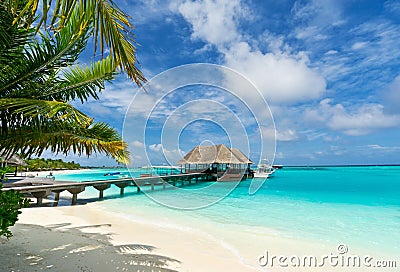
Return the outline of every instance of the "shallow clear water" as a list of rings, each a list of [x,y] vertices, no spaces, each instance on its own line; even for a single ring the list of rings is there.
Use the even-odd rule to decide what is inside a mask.
[[[209,207],[192,211],[186,211],[171,209],[156,203],[143,193],[137,194],[135,188],[127,188],[125,197],[118,198],[119,189],[115,187],[105,191],[105,195],[109,200],[101,202],[101,208],[120,213],[127,217],[146,220],[146,214],[158,214],[158,223],[163,224],[167,223],[176,224],[191,221],[193,226],[201,222],[206,225],[241,230],[255,229],[259,232],[275,232],[281,236],[305,239],[336,244],[344,243],[355,247],[398,255],[400,251],[400,166],[381,166],[379,167],[288,167],[277,171],[274,177],[269,179],[255,195],[249,195],[248,190],[251,180],[241,182],[231,194],[216,204]],[[168,197],[172,198],[177,202],[193,201],[194,190],[159,190],[148,194],[157,198]],[[103,176],[108,170],[88,170],[81,173],[68,175],[56,175],[56,179],[78,181],[111,178]],[[78,196],[89,198],[97,196],[98,192],[93,189],[88,189]],[[215,191],[200,196],[205,199],[212,198]],[[186,188],[197,189],[207,184],[196,184]],[[134,172],[138,176],[141,170]],[[224,186],[231,186],[226,182]]]

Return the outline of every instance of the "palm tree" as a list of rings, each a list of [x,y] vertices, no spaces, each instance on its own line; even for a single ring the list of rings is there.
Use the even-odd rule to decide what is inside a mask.
[[[90,97],[98,100],[98,92],[104,89],[105,82],[113,80],[118,72],[124,71],[139,86],[146,80],[136,66],[135,44],[131,34],[132,26],[124,13],[110,0],[56,0],[50,17],[50,0],[0,0],[0,149],[8,150],[10,154],[20,152],[27,156],[34,154],[39,156],[46,148],[56,153],[65,153],[72,152],[89,156],[94,152],[102,152],[113,157],[120,162],[127,162],[129,155],[126,149],[127,145],[122,140],[116,130],[103,123],[97,123],[91,118],[71,105],[68,101],[79,100],[83,103]],[[102,57],[89,65],[76,65],[81,52],[87,47],[89,36],[94,38],[94,54],[99,46]],[[42,3],[42,9],[38,21],[36,16],[38,3]],[[107,48],[110,52],[108,56],[104,56]]]

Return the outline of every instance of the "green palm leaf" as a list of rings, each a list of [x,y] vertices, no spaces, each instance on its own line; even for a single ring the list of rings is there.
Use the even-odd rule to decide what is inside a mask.
[[[40,156],[45,150],[49,150],[57,154],[61,153],[66,155],[72,152],[79,155],[85,155],[90,156],[96,153],[104,153],[109,156],[122,163],[129,163],[129,154],[126,149],[127,145],[121,139],[118,132],[103,123],[96,123],[88,128],[73,126],[67,126],[63,129],[48,127],[41,127],[40,130],[35,130],[30,127],[24,127],[13,131],[6,136],[0,136],[0,149],[10,150],[13,154],[17,150],[28,156],[34,154]]]
[[[98,46],[102,54],[108,49],[114,60],[127,74],[129,78],[133,80],[139,85],[146,80],[142,73],[136,66],[136,45],[132,32],[134,26],[130,23],[128,15],[116,6],[112,0],[55,0],[55,7],[51,18],[49,18],[49,7],[46,0],[42,0],[42,18],[37,27],[42,25],[46,28],[48,19],[50,19],[50,28],[57,32],[63,29],[74,16],[74,12],[78,12],[83,27],[80,29],[86,29],[88,22],[93,23],[93,33],[95,41],[95,52]],[[23,10],[17,14],[14,23],[18,22],[21,17],[28,15],[31,21],[36,12],[40,0],[28,0]]]
[[[91,64],[91,66],[73,66],[63,72],[63,79],[52,85],[50,89],[46,91],[46,93],[40,96],[40,99],[59,99],[68,101],[71,100],[80,99],[82,103],[88,99],[88,97],[92,97],[98,99],[97,91],[105,89],[104,82],[107,81],[111,82],[111,81],[115,76],[116,65],[111,57],[107,57],[107,58]]]
[[[39,117],[43,120],[49,119],[67,123],[75,123],[81,125],[89,125],[93,120],[87,116],[67,103],[56,101],[51,101],[31,99],[19,98],[14,98],[12,99],[0,99],[0,109],[4,110],[8,110],[10,116],[16,115],[15,118],[19,115],[23,115],[26,121],[30,119]]]
[[[38,24],[32,27],[40,0],[0,0],[0,148],[11,154],[19,152],[27,156],[41,154],[46,150],[66,154],[70,152],[88,156],[100,152],[112,157],[121,162],[127,162],[129,158],[127,147],[116,130],[103,123],[96,123],[88,116],[67,102],[77,100],[84,102],[90,97],[98,100],[98,93],[105,88],[105,82],[113,80],[120,66],[139,85],[145,80],[140,71],[136,68],[135,43],[130,33],[133,27],[124,13],[110,0],[67,0],[41,1],[43,9]],[[111,54],[89,65],[77,65],[78,57],[86,47],[89,35],[95,36],[95,48],[99,47],[102,55],[108,47]],[[53,15],[49,17],[49,7],[50,3],[55,3]]]

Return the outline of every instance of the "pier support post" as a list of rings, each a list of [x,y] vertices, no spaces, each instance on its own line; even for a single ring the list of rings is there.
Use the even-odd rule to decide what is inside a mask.
[[[140,183],[141,184],[143,183],[139,180],[137,180],[133,179],[132,185],[137,187],[137,192],[139,193],[141,191],[140,187]]]
[[[65,190],[63,189],[59,189],[61,190],[51,190],[53,191],[55,195],[54,197],[54,201],[53,206],[58,206],[60,195],[61,192]]]
[[[37,204],[38,206],[42,205],[43,201],[43,198],[47,197],[50,193],[50,191],[48,190],[43,190],[45,191],[41,191],[31,192],[31,193],[37,200]]]
[[[124,193],[124,188],[128,186],[129,185],[129,181],[123,181],[121,182],[115,183],[116,186],[120,188],[120,195],[121,197]]]
[[[77,195],[85,190],[85,186],[81,186],[77,187],[74,187],[66,189],[74,196],[72,196],[72,200],[71,205],[76,205],[77,199]]]
[[[99,199],[103,199],[104,197],[104,190],[108,189],[109,187],[110,189],[110,184],[108,183],[104,184],[101,184],[92,186],[96,189],[99,190]]]

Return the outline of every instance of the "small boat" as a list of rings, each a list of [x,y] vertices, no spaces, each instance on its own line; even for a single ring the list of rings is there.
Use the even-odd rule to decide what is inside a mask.
[[[120,172],[111,172],[104,174],[104,176],[109,176],[120,175]]]
[[[269,161],[264,159],[257,167],[256,171],[254,173],[254,178],[266,178],[271,177],[276,170],[267,162]]]

